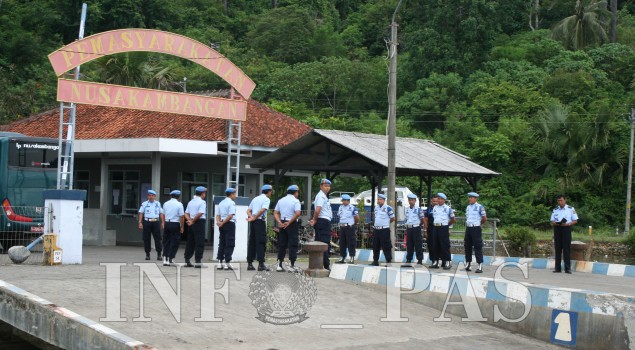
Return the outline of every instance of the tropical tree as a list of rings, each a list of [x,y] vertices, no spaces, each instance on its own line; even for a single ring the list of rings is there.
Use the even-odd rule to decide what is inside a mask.
[[[561,104],[554,104],[539,113],[538,120],[534,129],[536,138],[541,142],[543,152],[540,153],[537,164],[539,169],[543,171],[545,176],[553,176],[557,178],[562,189],[572,188],[579,185],[601,186],[610,181],[621,181],[623,177],[623,171],[626,152],[624,148],[615,146],[613,142],[614,136],[612,117],[610,113],[600,113],[592,117],[581,117],[570,113],[569,108]]]
[[[600,45],[608,40],[607,30],[606,29],[607,25],[606,21],[611,17],[611,13],[607,9],[607,0],[590,0],[586,6],[580,0],[576,0],[575,13],[571,16],[565,18],[555,25],[552,30],[552,38],[561,42],[568,49],[577,50]]]
[[[94,65],[89,66],[95,70],[88,75],[90,79],[112,84],[167,90],[172,90],[175,86],[176,78],[171,67],[166,65],[155,57],[143,52],[131,52],[105,57],[94,62]],[[92,70],[88,68],[87,72]]]

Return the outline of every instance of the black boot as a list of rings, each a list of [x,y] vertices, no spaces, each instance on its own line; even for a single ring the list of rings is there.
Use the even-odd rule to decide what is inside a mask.
[[[150,255],[151,254],[147,253],[146,254],[145,260],[150,260]]]
[[[482,267],[482,263],[479,263],[478,266],[477,270],[474,272],[478,273],[482,273],[483,272]]]
[[[471,271],[471,262],[467,262],[465,266],[465,271],[469,271],[467,272]]]
[[[258,266],[258,271],[269,271],[269,269],[264,263],[260,262]]]
[[[191,260],[186,259],[185,262],[186,263],[185,267],[194,267],[194,265],[189,261]]]
[[[255,270],[255,266],[254,268],[253,263],[249,262],[248,261],[247,270],[251,271]]]
[[[374,261],[369,265],[374,266],[379,266],[379,262],[378,261]]]
[[[435,260],[432,265],[429,266],[429,268],[437,269],[439,268],[438,261],[439,260]]]
[[[162,260],[162,257],[161,252],[157,252],[157,259],[155,260],[160,261]]]

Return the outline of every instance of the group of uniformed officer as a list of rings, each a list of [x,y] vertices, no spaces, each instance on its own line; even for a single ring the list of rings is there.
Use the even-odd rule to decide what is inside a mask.
[[[157,193],[153,190],[148,190],[147,195],[148,200],[143,202],[138,212],[138,226],[142,231],[146,260],[150,260],[151,244],[151,239],[154,238],[157,260],[163,260],[164,267],[173,264],[184,229],[186,223],[189,227],[189,233],[184,257],[186,267],[202,267],[202,260],[204,244],[206,213],[206,196],[207,188],[200,186],[195,189],[195,197],[189,202],[186,211],[180,201],[181,192],[177,189],[170,192],[171,199],[164,203],[163,208],[156,198]],[[163,245],[160,233],[160,229],[164,229]],[[196,266],[191,263],[191,259],[194,254]]]
[[[153,189],[147,192],[147,200],[142,203],[138,213],[138,224],[143,233],[145,259],[150,260],[151,242],[154,238],[157,260],[163,259],[163,265],[173,265],[185,224],[190,227],[184,256],[186,267],[202,267],[206,214],[206,187],[198,186],[185,211],[180,201],[181,191],[173,190],[170,194],[171,198],[162,205],[156,199],[157,194]],[[432,199],[427,211],[416,205],[417,195],[408,194],[408,205],[405,210],[405,223],[407,242],[406,264],[411,264],[416,257],[417,265],[423,265],[423,238],[427,243],[431,268],[451,269],[449,226],[456,222],[454,210],[446,204],[447,196],[443,193],[437,193]],[[299,219],[301,212],[298,185],[292,185],[287,188],[287,195],[279,200],[275,207],[273,215],[278,227],[278,251],[276,271],[296,271],[297,252],[299,240]],[[247,210],[250,233],[248,239],[247,270],[256,270],[252,263],[258,260],[258,271],[269,271],[264,261],[267,238],[266,220],[273,191],[272,185],[261,186],[261,194],[252,200]],[[485,207],[478,202],[479,193],[469,192],[466,210],[466,228],[464,240],[466,271],[472,271],[472,253],[476,259],[476,273],[483,273],[483,251],[482,226],[487,220]],[[216,221],[220,231],[217,258],[217,269],[232,270],[231,262],[236,238],[236,190],[228,187],[225,192],[226,197],[219,205]],[[555,272],[561,272],[562,259],[566,273],[571,273],[570,253],[571,237],[571,227],[577,223],[578,217],[573,207],[566,205],[565,195],[558,195],[558,205],[553,211],[550,221],[554,227],[554,241],[556,253]],[[390,225],[396,220],[393,208],[386,204],[386,195],[378,194],[373,223],[373,260],[371,265],[378,266],[382,250],[387,264],[392,262],[392,242],[390,238]],[[324,268],[330,270],[330,251],[332,210],[328,197],[331,186],[331,180],[322,179],[314,203],[314,212],[309,224],[315,227],[315,239],[330,245],[324,254]],[[355,225],[359,223],[359,210],[350,204],[351,196],[344,194],[338,211],[340,242],[340,258],[336,263],[346,263],[347,252],[349,257],[348,263],[355,263],[356,243]],[[290,266],[285,269],[284,262],[288,249]],[[165,230],[163,240],[160,235],[161,229]],[[190,263],[193,255],[195,259],[195,264]]]

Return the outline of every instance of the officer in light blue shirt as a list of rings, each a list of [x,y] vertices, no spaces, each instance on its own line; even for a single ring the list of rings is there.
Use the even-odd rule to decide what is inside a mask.
[[[195,190],[195,195],[192,200],[190,200],[185,211],[185,216],[186,222],[189,228],[188,237],[184,259],[185,257],[186,267],[191,267],[202,268],[203,266],[201,262],[204,250],[205,226],[207,208],[206,201],[207,188],[198,185]],[[192,265],[189,259],[194,255],[196,265]]]
[[[406,264],[412,263],[414,253],[416,252],[417,262],[418,265],[423,265],[423,245],[422,226],[424,226],[424,221],[426,214],[424,210],[416,205],[417,196],[411,193],[407,195],[409,206],[405,208],[406,224],[405,222],[407,239],[406,243],[407,247]]]
[[[331,245],[330,246],[331,238],[331,222],[333,217],[332,210],[328,197],[328,194],[331,188],[331,181],[327,179],[322,179],[320,182],[320,190],[315,197],[314,206],[314,212],[313,219],[309,221],[309,224],[315,227],[316,240],[320,241],[328,245],[328,249],[324,252],[323,263],[325,269],[330,270],[330,260],[329,260]]]
[[[340,238],[339,242],[340,246],[340,260],[336,263],[345,263],[348,248],[349,262],[353,265],[356,252],[356,239],[355,226],[359,219],[358,208],[350,204],[351,197],[345,193],[341,197],[342,203],[338,210],[339,225],[340,233]]]
[[[287,188],[287,195],[279,200],[276,205],[274,211],[274,217],[278,225],[278,263],[275,271],[281,272],[285,271],[283,264],[287,248],[289,249],[290,272],[296,272],[295,262],[297,258],[298,245],[299,241],[298,221],[297,220],[301,213],[301,204],[298,199],[299,193],[299,187],[296,185],[292,185]]]
[[[266,184],[261,187],[261,194],[252,200],[247,210],[248,220],[250,227],[250,232],[248,242],[247,260],[248,264],[247,270],[255,270],[253,264],[254,258],[259,262],[258,271],[268,271],[268,268],[264,265],[265,260],[266,240],[267,242],[266,231],[267,213],[270,206],[270,198],[273,192],[272,185]]]
[[[474,252],[478,266],[475,272],[478,273],[482,273],[483,254],[482,249],[483,245],[481,225],[485,223],[487,219],[485,207],[478,203],[479,194],[475,192],[470,192],[467,194],[469,204],[466,209],[466,229],[464,241],[465,253],[466,271],[471,271],[472,253],[472,247],[474,247]]]
[[[147,193],[148,200],[142,203],[138,211],[138,227],[143,230],[143,235],[144,247],[146,255],[145,260],[150,260],[151,244],[151,238],[154,238],[155,248],[157,252],[157,260],[161,260],[162,253],[161,234],[160,230],[164,227],[164,213],[160,203],[155,200],[157,193],[153,190],[149,189]]]
[[[566,204],[566,200],[565,195],[561,194],[557,196],[557,201],[558,205],[554,208],[550,219],[551,223],[554,228],[555,264],[555,270],[552,272],[559,273],[561,272],[562,257],[564,258],[565,272],[569,274],[573,272],[571,270],[570,249],[572,237],[571,227],[576,224],[578,220],[578,216],[574,208]]]
[[[385,203],[386,197],[384,194],[378,194],[377,203],[374,213],[374,224],[373,247],[373,262],[370,264],[374,266],[379,266],[380,250],[383,250],[386,261],[389,265],[392,261],[392,244],[390,236],[390,223],[395,222],[395,214],[392,207]]]
[[[226,198],[219,203],[217,210],[216,223],[219,228],[219,240],[217,252],[217,258],[218,262],[217,269],[233,270],[233,266],[230,264],[235,245],[236,216],[235,218],[236,210],[235,199],[237,195],[235,188],[227,188],[225,191]]]
[[[181,192],[178,190],[174,190],[170,192],[171,199],[163,204],[165,218],[164,239],[164,258],[163,265],[168,266],[172,264],[179,246],[181,236],[184,231],[184,210],[183,205],[180,201]]]
[[[434,248],[438,255],[437,258],[442,259],[442,267],[447,270],[451,269],[451,259],[449,231],[449,225],[452,225],[456,220],[454,210],[444,203],[447,199],[447,196],[443,193],[437,193],[437,205],[433,208],[434,226]],[[438,260],[432,263],[434,264],[430,268],[438,268]]]

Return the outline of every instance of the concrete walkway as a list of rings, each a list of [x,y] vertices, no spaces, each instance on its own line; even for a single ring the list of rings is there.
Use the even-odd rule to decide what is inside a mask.
[[[23,265],[0,266],[0,279],[95,321],[105,316],[106,268],[98,264],[105,262],[128,263],[121,270],[121,316],[128,319],[124,322],[100,322],[104,325],[133,338],[162,349],[208,349],[229,348],[252,349],[397,349],[419,349],[431,346],[446,348],[531,349],[550,349],[552,345],[478,322],[462,322],[457,318],[452,322],[436,323],[432,320],[440,315],[440,311],[406,300],[402,301],[402,316],[409,317],[409,322],[380,322],[380,318],[386,316],[386,290],[327,278],[315,280],[317,287],[317,299],[304,322],[288,325],[273,325],[256,320],[257,313],[249,298],[250,284],[255,273],[245,270],[244,263],[238,282],[231,271],[216,272],[216,287],[220,288],[225,278],[229,279],[229,304],[224,304],[222,296],[216,295],[215,316],[224,318],[222,322],[193,322],[200,314],[200,269],[183,268],[181,277],[181,322],[177,322],[146,277],[144,284],[144,316],[153,319],[149,322],[133,322],[132,318],[139,317],[139,269],[131,263],[145,263],[141,247],[85,247],[83,265],[46,267]],[[176,268],[158,266],[174,289],[176,285]],[[326,329],[340,324],[359,325],[359,329]],[[206,291],[204,297],[212,297],[212,291]],[[206,258],[212,251],[206,250]]]

